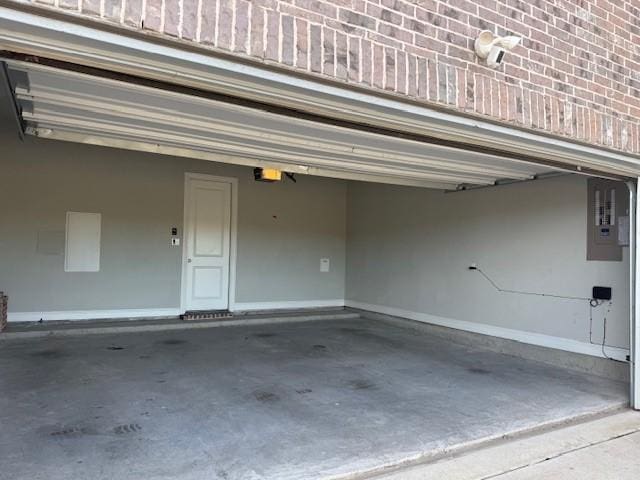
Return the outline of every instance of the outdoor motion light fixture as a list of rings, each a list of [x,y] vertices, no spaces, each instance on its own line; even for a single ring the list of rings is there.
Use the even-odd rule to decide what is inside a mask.
[[[488,67],[495,68],[501,64],[507,50],[511,50],[513,48],[521,41],[521,37],[513,36],[498,37],[488,30],[484,30],[479,35],[475,42],[475,51],[479,58],[486,59]]]

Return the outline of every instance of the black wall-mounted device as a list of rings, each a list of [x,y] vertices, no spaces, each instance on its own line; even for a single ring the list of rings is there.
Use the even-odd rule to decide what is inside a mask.
[[[612,296],[612,291],[611,287],[594,286],[592,292],[592,298],[595,300],[611,300]]]

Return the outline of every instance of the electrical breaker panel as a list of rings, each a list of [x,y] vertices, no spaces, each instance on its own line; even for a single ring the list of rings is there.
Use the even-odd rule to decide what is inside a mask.
[[[622,261],[622,245],[628,245],[628,230],[629,208],[629,195],[626,185],[622,182],[592,178],[588,182],[588,197],[587,260]]]

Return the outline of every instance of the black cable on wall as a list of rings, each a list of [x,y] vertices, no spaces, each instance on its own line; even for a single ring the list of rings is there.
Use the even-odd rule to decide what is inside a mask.
[[[604,304],[604,301],[602,301],[588,297],[583,297],[557,294],[508,289],[503,289],[478,266],[472,265],[469,269],[480,273],[498,292],[512,294],[526,295],[546,297],[572,300],[589,301],[589,318],[590,322],[589,329],[589,343],[601,346],[603,356],[609,360],[620,361],[606,355],[605,347],[625,349],[627,348],[613,345],[606,345],[606,339],[607,317],[611,310],[613,302],[609,301],[607,310],[604,314],[603,323],[603,335],[602,343],[597,343],[593,341],[593,310]]]

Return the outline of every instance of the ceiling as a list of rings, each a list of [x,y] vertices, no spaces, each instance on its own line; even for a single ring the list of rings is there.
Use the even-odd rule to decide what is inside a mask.
[[[268,166],[295,173],[443,189],[455,189],[463,185],[491,185],[500,180],[525,180],[554,171],[553,168],[503,157],[469,151],[371,132],[289,116],[200,96],[191,95],[25,62],[9,60],[7,64],[10,79],[27,134],[56,139],[183,156],[253,166]]]

